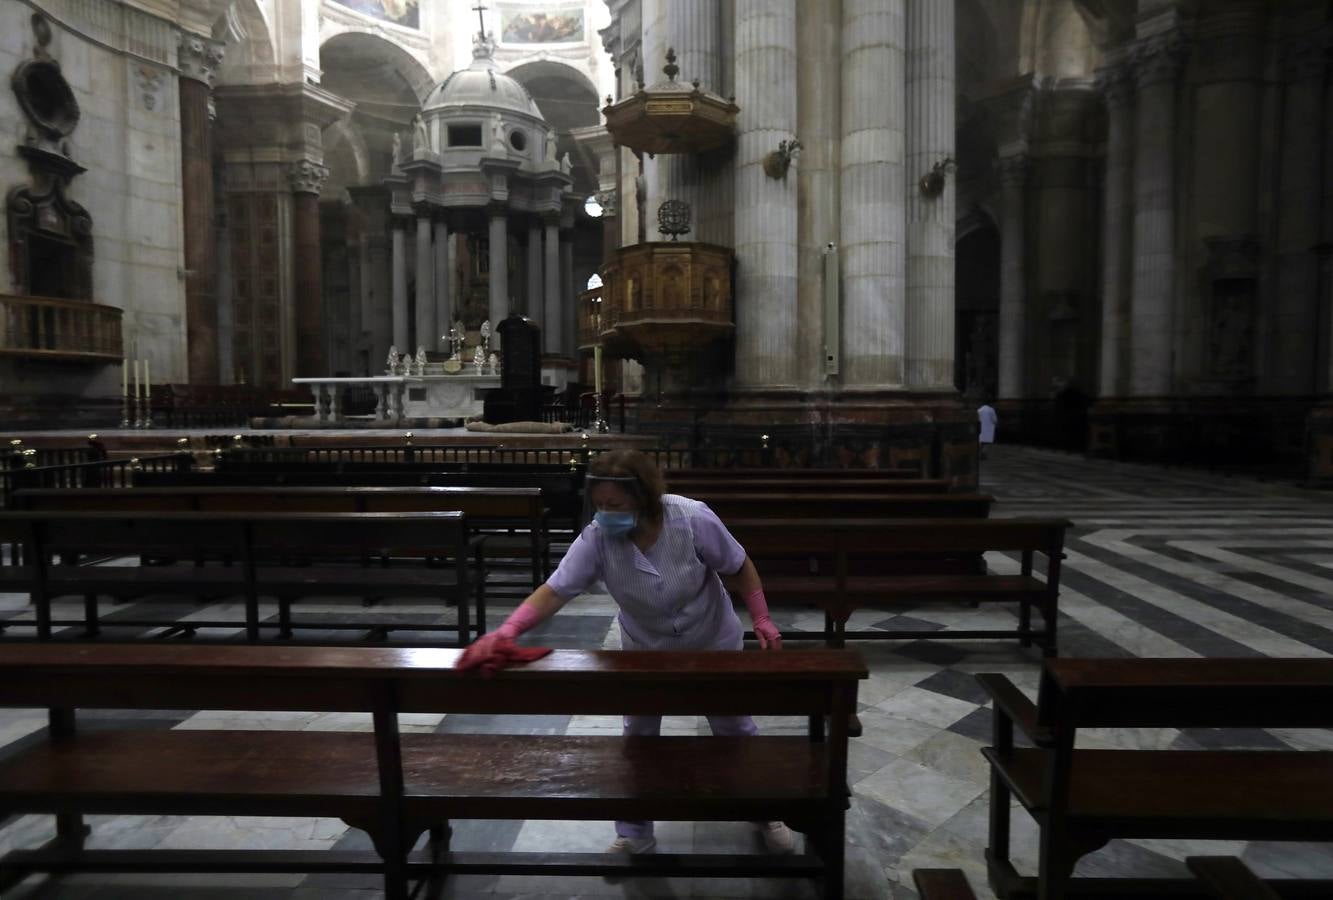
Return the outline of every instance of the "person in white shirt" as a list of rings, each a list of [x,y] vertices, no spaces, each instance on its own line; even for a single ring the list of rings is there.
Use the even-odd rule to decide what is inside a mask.
[[[980,453],[981,458],[985,458],[986,446],[995,442],[995,431],[998,421],[997,413],[990,403],[985,401],[978,409]]]

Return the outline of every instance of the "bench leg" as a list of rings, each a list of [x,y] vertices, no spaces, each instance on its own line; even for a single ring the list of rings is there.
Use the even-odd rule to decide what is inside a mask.
[[[291,619],[291,597],[278,596],[279,614],[279,639],[291,639],[293,635]]]
[[[845,827],[844,816],[840,813],[827,819],[818,841],[820,855],[824,864],[824,871],[822,879],[822,894],[825,900],[841,900],[844,896],[845,840]]]
[[[1054,657],[1058,655],[1057,634],[1058,612],[1056,601],[1052,599],[1042,608],[1042,612],[1045,626],[1045,638],[1043,644],[1043,656],[1048,657]]]
[[[248,641],[255,642],[259,641],[259,607],[258,596],[255,591],[249,590],[245,598],[245,609],[246,637]]]
[[[57,840],[68,849],[82,849],[86,839],[91,833],[91,828],[84,822],[81,814],[75,813],[68,813],[55,815]]]
[[[98,596],[94,593],[84,594],[85,637],[94,637],[101,633],[98,614]]]
[[[39,639],[48,640],[52,637],[52,618],[50,597],[45,591],[31,591],[30,597],[36,611],[37,633]]]
[[[432,859],[437,861],[443,854],[448,852],[452,836],[452,829],[447,821],[442,823],[431,825],[428,830],[429,838],[429,843]]]

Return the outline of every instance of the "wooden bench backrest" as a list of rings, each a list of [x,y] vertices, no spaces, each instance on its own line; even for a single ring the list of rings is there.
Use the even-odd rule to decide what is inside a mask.
[[[1058,554],[1063,544],[1063,534],[1072,524],[1066,520],[1037,518],[992,519],[808,519],[726,519],[727,528],[749,552],[800,553],[808,551],[812,555],[834,554],[841,551],[859,555],[879,553],[920,552],[979,553],[989,551],[1035,551]]]
[[[240,553],[248,546],[273,552],[310,553],[390,553],[397,549],[416,551],[433,546],[441,557],[456,555],[467,542],[466,519],[460,512],[396,513],[315,513],[299,512],[251,513],[176,511],[17,511],[0,513],[0,522],[27,522],[32,541],[45,553],[77,553],[91,555],[174,555]]]
[[[837,480],[849,478],[866,479],[917,479],[922,476],[918,470],[910,468],[886,469],[830,469],[808,468],[675,468],[663,470],[664,477],[669,481],[673,478],[710,479],[726,483],[752,478],[773,478],[796,477],[811,479],[832,479]]]
[[[795,475],[785,478],[743,478],[733,481],[723,482],[710,478],[688,478],[673,476],[666,481],[669,492],[691,496],[695,494],[717,492],[722,486],[728,493],[804,493],[821,492],[844,493],[868,492],[874,494],[925,494],[946,492],[949,486],[947,481],[939,479],[860,479],[856,478],[836,479],[808,479]]]
[[[251,511],[401,512],[460,511],[470,518],[539,518],[542,509],[540,488],[415,487],[395,488],[357,486],[349,487],[191,487],[120,489],[57,489],[21,491],[15,501],[23,508],[39,510],[176,510]]]
[[[542,660],[486,678],[452,668],[461,650],[410,648],[111,645],[54,646],[37,644],[0,647],[0,706],[80,708],[181,708],[324,711],[369,711],[389,695],[393,706],[405,713],[470,712],[500,714],[647,714],[682,715],[713,714],[820,715],[854,703],[857,681],[868,676],[864,662],[855,650],[794,650],[776,654],[736,651],[700,653],[556,650]]]
[[[844,518],[987,517],[993,500],[990,495],[976,494],[795,494],[791,493],[747,494],[720,491],[694,494],[692,498],[704,502],[725,521],[734,518]]]
[[[248,526],[253,549],[259,554],[304,553],[317,552],[321,555],[352,555],[362,553],[374,555],[430,555],[449,556],[457,560],[466,559],[467,528],[464,514],[457,512],[426,512],[404,513],[366,512],[326,514],[291,512],[287,513],[269,513],[251,518]],[[198,515],[218,515],[205,512]]]
[[[1333,728],[1333,659],[1212,658],[1208,659],[1066,659],[1046,660],[1039,691],[1038,724],[1060,731],[1084,727],[1288,727]]]

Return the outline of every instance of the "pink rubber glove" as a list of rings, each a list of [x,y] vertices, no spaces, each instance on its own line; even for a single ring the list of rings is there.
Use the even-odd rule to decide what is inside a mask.
[[[781,649],[782,643],[781,634],[771,619],[763,589],[757,589],[744,596],[743,600],[752,619],[754,632],[759,642],[761,649]]]
[[[503,658],[507,658],[503,650],[504,644],[512,644],[517,637],[540,622],[542,616],[534,608],[524,603],[513,612],[500,627],[480,637],[468,646],[454,667],[464,670],[481,668],[484,673],[503,666]]]

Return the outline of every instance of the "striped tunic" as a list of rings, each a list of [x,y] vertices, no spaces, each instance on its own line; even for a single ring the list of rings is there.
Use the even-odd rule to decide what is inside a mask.
[[[627,537],[610,537],[593,522],[583,529],[546,584],[566,603],[601,579],[620,608],[619,619],[625,649],[660,650],[741,650],[743,630],[718,573],[734,575],[745,562],[746,552],[706,504],[677,495],[663,495],[663,523],[658,538],[645,554]]]

